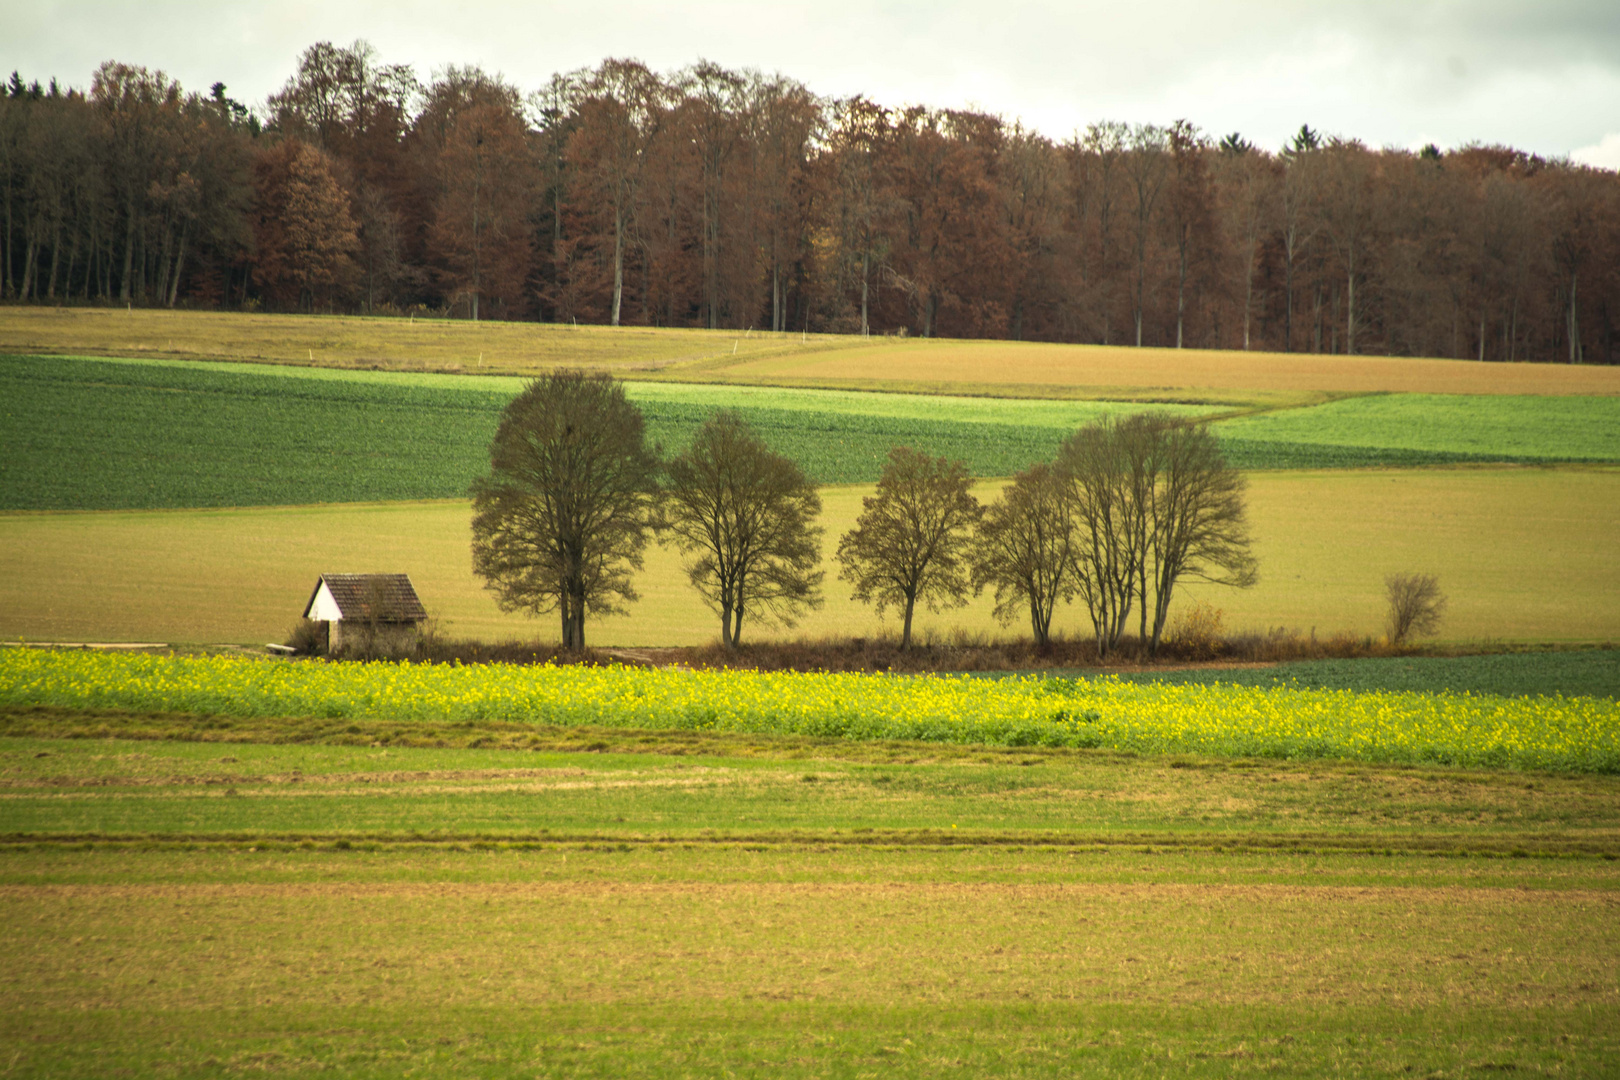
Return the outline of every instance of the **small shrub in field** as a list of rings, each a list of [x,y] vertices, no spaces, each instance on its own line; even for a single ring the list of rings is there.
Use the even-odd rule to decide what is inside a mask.
[[[1440,591],[1437,576],[1402,572],[1386,577],[1386,585],[1389,605],[1387,626],[1389,640],[1392,645],[1402,644],[1410,634],[1431,635],[1437,632],[1448,601]]]
[[[1224,612],[1205,601],[1201,601],[1179,613],[1171,625],[1170,642],[1176,652],[1190,659],[1213,659],[1224,651]]]
[[[294,650],[295,654],[304,656],[317,655],[325,651],[325,636],[319,622],[305,618],[294,624],[285,644]]]

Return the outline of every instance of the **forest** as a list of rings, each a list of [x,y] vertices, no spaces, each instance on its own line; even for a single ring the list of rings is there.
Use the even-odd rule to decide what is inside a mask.
[[[8,302],[291,311],[832,333],[1001,338],[1127,345],[1599,363],[1620,361],[1620,174],[1498,146],[1382,150],[1305,126],[1275,155],[1234,133],[1215,138],[1185,119],[1162,125],[1097,121],[1060,142],[1006,118],[967,111],[822,97],[790,78],[702,62],[669,74],[615,58],[527,91],[476,67],[445,67],[426,81],[359,42],[310,46],[283,88],[258,105],[234,101],[223,82],[193,93],[157,70],[107,61],[84,90],[12,76],[0,97],[0,296]]]

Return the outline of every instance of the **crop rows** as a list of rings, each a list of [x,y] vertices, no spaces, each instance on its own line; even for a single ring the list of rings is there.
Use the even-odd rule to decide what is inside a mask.
[[[229,369],[222,366],[117,362],[64,358],[0,357],[0,509],[124,509],[302,504],[462,497],[487,464],[486,451],[501,409],[521,385],[520,380]],[[1006,476],[1052,455],[1060,439],[1089,416],[1141,406],[1089,403],[1023,402],[826,392],[657,385],[636,389],[652,438],[669,450],[682,446],[715,406],[735,407],[775,449],[794,458],[820,483],[873,482],[890,447],[901,444],[966,462],[975,476]],[[1229,460],[1240,469],[1405,466],[1476,461],[1583,459],[1620,460],[1620,418],[1613,399],[1460,399],[1475,404],[1435,406],[1451,426],[1423,426],[1408,407],[1374,398],[1334,404],[1317,429],[1310,425],[1318,409],[1217,425]],[[1478,407],[1492,424],[1522,412],[1509,454],[1484,444],[1469,410]],[[1552,436],[1567,419],[1568,445]],[[1153,406],[1193,414],[1197,407]],[[1411,445],[1427,431],[1432,445]],[[1366,432],[1355,435],[1363,412]]]
[[[1128,681],[1185,684],[1229,683],[1248,686],[1364,691],[1385,690],[1432,692],[1464,692],[1511,696],[1562,695],[1620,698],[1620,650],[1606,648],[1578,651],[1509,653],[1450,657],[1409,657],[1305,660],[1252,668],[1195,668],[1133,673],[1120,676]]]
[[[1144,752],[1339,759],[1607,772],[1620,772],[1620,707],[1613,699],[1318,690],[1210,685],[1135,684],[1108,677],[1084,679],[908,677],[535,666],[293,662],[12,649],[0,654],[0,705],[262,717],[387,718],[439,722],[498,720],[543,724],[804,735],[862,740],[909,739],[952,743],[1094,747]]]

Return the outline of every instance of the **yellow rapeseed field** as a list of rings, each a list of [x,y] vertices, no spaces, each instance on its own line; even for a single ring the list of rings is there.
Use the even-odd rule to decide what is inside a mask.
[[[543,724],[790,734],[857,739],[911,739],[959,743],[1060,746],[1278,757],[1315,757],[1612,772],[1620,770],[1620,706],[1608,699],[1399,692],[1362,692],[1218,686],[1136,685],[1112,678],[1062,679],[771,673],[539,666],[295,662],[238,658],[9,649],[0,654],[0,705],[276,717],[374,717],[435,721],[502,720]]]

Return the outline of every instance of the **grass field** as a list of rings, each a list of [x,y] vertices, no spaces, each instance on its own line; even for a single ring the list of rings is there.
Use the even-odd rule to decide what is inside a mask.
[[[1362,691],[1379,690],[1475,693],[1502,695],[1582,695],[1620,699],[1620,650],[1501,653],[1469,656],[1374,658],[1300,661],[1260,667],[1196,668],[1143,673],[1122,672],[1124,680],[1182,685],[1219,683],[1232,685]]]
[[[115,509],[292,504],[459,497],[487,466],[487,448],[501,408],[522,387],[522,380],[201,363],[0,357],[0,438],[9,450],[0,464],[0,509]],[[775,449],[792,456],[820,483],[875,482],[890,447],[904,444],[966,462],[977,476],[1006,476],[1050,456],[1067,433],[1099,416],[1146,409],[1178,416],[1210,415],[1211,407],[947,397],[631,382],[627,388],[647,416],[650,437],[671,450],[683,446],[714,408],[737,408]],[[1229,460],[1239,468],[1311,468],[1497,461],[1620,460],[1620,398],[1396,395],[1364,398],[1217,423]]]
[[[1609,554],[1609,541],[1620,528],[1620,473],[1611,469],[1507,469],[1254,473],[1248,499],[1263,579],[1252,591],[1192,587],[1186,599],[1206,598],[1224,610],[1228,630],[1288,627],[1377,634],[1383,625],[1383,576],[1404,569],[1437,573],[1451,600],[1443,640],[1612,641],[1620,637],[1620,568]],[[409,573],[444,634],[489,639],[555,637],[553,621],[502,614],[471,572],[468,504],[455,502],[320,507],[0,515],[0,638],[61,641],[260,642],[283,640],[320,573],[390,569]],[[591,621],[587,641],[616,645],[701,644],[717,636],[717,622],[688,586],[676,552],[654,546],[636,583],[643,595],[629,617]],[[829,574],[825,605],[793,633],[874,635],[886,628]],[[967,608],[939,615],[918,611],[920,633],[999,633],[986,596]],[[870,487],[825,489],[823,553],[851,526]],[[1079,635],[1085,616],[1072,608],[1059,611],[1056,627]],[[755,627],[748,639],[782,634]]]
[[[1227,451],[1237,460],[1256,455],[1252,444],[1337,447],[1464,455],[1505,460],[1620,460],[1620,399],[1601,397],[1397,394],[1360,397],[1311,407],[1236,418],[1215,425],[1224,446],[1242,445],[1242,452]]]
[[[1378,357],[1352,357],[991,342],[598,327],[568,327],[538,324],[88,309],[54,309],[0,306],[0,352],[231,360],[400,370],[532,374],[559,365],[600,367],[647,378],[1021,396],[1190,401],[1221,404],[1302,404],[1348,393],[1392,392],[1620,395],[1620,369]]]
[[[246,1070],[263,1075],[700,1076],[1256,1076],[1472,1075],[1503,1070],[1598,1076],[1620,1049],[1620,863],[1620,789],[1613,778],[1132,757],[1093,752],[955,750],[752,740],[689,752],[653,741],[636,754],[11,738],[0,739],[0,777],[9,831],[0,841],[0,1030],[13,1076],[187,1076]]]

